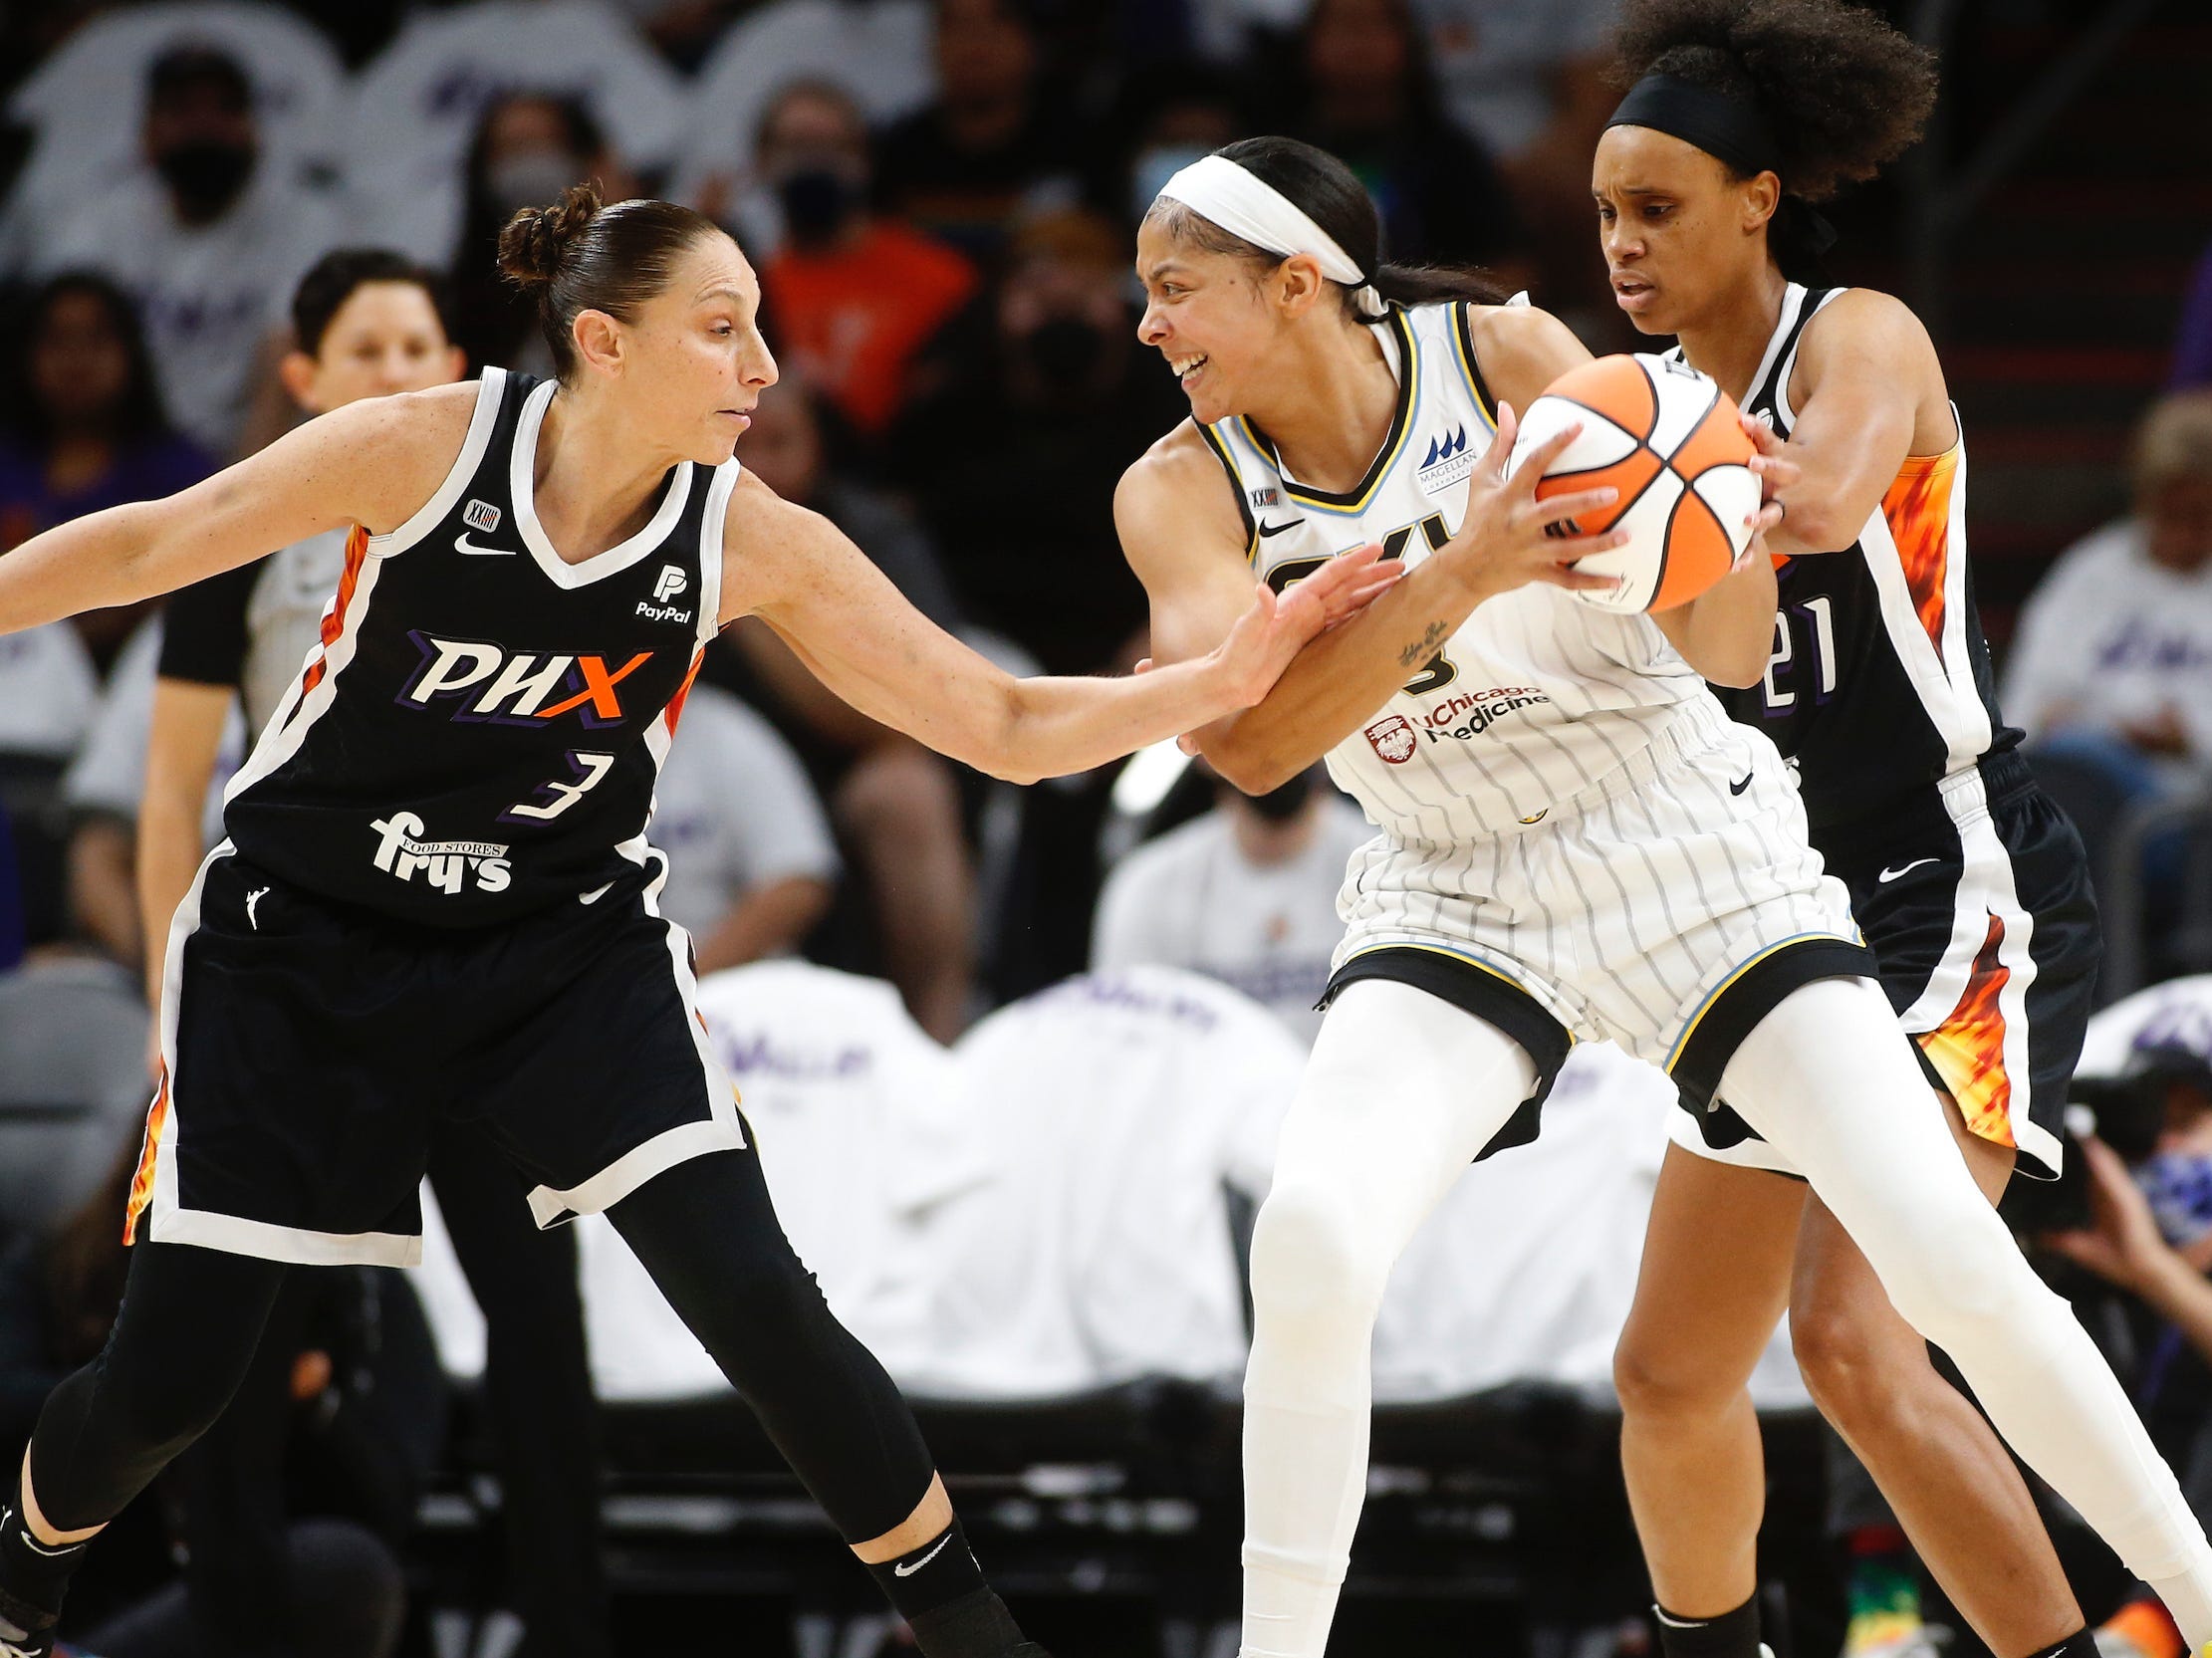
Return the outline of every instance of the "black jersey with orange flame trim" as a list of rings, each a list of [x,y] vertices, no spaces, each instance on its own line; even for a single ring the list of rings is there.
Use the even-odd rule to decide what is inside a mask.
[[[739,467],[679,464],[667,474],[647,525],[621,544],[578,564],[564,563],[544,534],[532,498],[536,439],[555,384],[487,367],[462,450],[436,494],[404,525],[384,537],[353,532],[339,589],[295,690],[231,786],[224,809],[228,839],[255,865],[324,898],[431,925],[465,927],[506,920],[563,901],[594,901],[599,890],[641,870],[654,785],[699,656],[716,629],[723,518]]]
[[[2001,720],[1966,555],[1964,512],[1967,465],[1962,431],[1941,455],[1908,457],[1852,547],[1843,552],[1778,560],[1779,604],[1771,659],[1761,681],[1748,689],[1715,688],[1733,718],[1767,732],[1797,772],[1817,847],[1828,826],[1884,812],[1931,790],[1940,779],[2016,747],[2022,735]],[[1790,286],[1745,408],[1768,417],[1786,439],[1796,422],[1787,391],[1804,330],[1816,313],[1845,290]]]

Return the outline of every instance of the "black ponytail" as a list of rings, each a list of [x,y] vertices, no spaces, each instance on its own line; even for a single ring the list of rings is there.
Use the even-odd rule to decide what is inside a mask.
[[[1334,240],[1382,300],[1403,308],[1456,301],[1499,304],[1507,295],[1487,272],[1475,267],[1434,264],[1398,265],[1383,262],[1381,222],[1373,202],[1358,179],[1342,160],[1316,146],[1285,136],[1263,136],[1235,141],[1214,152],[1239,165],[1293,203]],[[1178,238],[1209,251],[1250,260],[1272,270],[1288,257],[1248,242],[1178,202],[1161,199],[1148,214]],[[1379,320],[1361,314],[1354,287],[1339,284],[1339,294],[1348,316],[1364,324]]]

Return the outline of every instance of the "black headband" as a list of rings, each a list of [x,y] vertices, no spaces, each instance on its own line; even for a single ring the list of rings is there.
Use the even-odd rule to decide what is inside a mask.
[[[1755,105],[1678,76],[1657,72],[1644,75],[1629,91],[1605,125],[1636,125],[1666,133],[1692,144],[1746,175],[1771,170],[1782,176],[1782,150],[1768,123]],[[1776,228],[1788,231],[1816,259],[1827,252],[1837,239],[1834,226],[1809,203],[1788,194],[1788,180],[1784,178],[1784,198],[1777,208]]]
[[[1627,124],[1646,127],[1683,139],[1744,173],[1781,170],[1781,149],[1768,124],[1754,105],[1674,75],[1651,72],[1635,83],[1606,123],[1608,127]]]

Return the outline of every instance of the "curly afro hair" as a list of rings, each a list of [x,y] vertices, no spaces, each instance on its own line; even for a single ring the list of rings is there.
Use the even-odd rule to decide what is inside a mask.
[[[1656,70],[1757,104],[1784,149],[1783,181],[1788,192],[1809,201],[1827,200],[1844,182],[1869,178],[1916,140],[1934,104],[1938,87],[1935,56],[1873,13],[1843,0],[1626,0],[1614,37],[1617,76],[1625,86]]]

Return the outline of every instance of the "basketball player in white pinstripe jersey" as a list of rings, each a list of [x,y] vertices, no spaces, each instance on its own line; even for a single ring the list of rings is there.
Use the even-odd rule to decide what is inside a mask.
[[[1254,567],[1280,586],[1375,541],[1413,568],[1365,611],[1310,644],[1263,702],[1192,739],[1233,783],[1261,791],[1323,755],[1382,831],[1352,862],[1339,906],[1348,923],[1321,1035],[1287,1121],[1252,1249],[1256,1330],[1245,1394],[1245,1652],[1252,1658],[1320,1658],[1364,1486],[1370,1327],[1392,1261],[1467,1159],[1532,1136],[1545,1090],[1575,1037],[1608,1038],[1669,1071],[1695,1113],[1718,1095],[1799,1168],[1864,1251],[1900,1312],[1951,1353],[2022,1455],[2113,1529],[2204,1551],[2204,1539],[2113,1378],[2069,1311],[2031,1273],[1952,1147],[1851,922],[1845,894],[1810,848],[1800,798],[1771,742],[1726,718],[1697,677],[1749,686],[1766,667],[1776,599],[1770,564],[1757,556],[1696,601],[1660,618],[1612,616],[1573,601],[1575,543],[1543,547],[1532,483],[1504,477],[1511,413],[1586,355],[1558,323],[1442,274],[1380,267],[1374,207],[1342,162],[1292,139],[1233,143],[1170,179],[1140,229],[1137,266],[1149,300],[1139,333],[1179,373],[1194,414],[1126,473],[1115,503],[1124,550],[1151,596],[1155,653],[1177,661],[1211,647],[1231,622]]]

